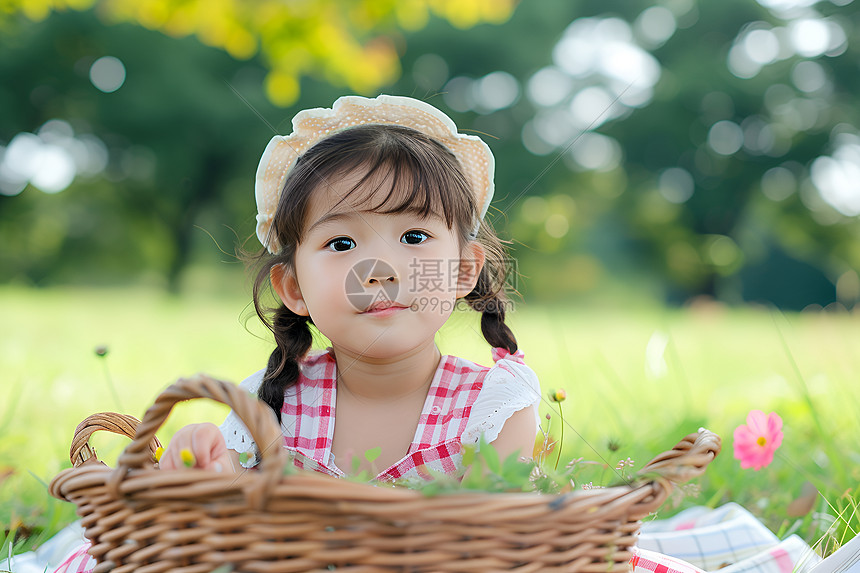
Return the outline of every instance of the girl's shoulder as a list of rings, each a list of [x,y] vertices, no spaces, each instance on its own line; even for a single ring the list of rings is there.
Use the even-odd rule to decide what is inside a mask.
[[[512,354],[508,350],[501,348],[492,348],[493,366],[483,366],[469,360],[457,357],[450,357],[451,369],[453,373],[466,377],[477,373],[482,380],[484,387],[492,387],[502,385],[512,385],[526,387],[536,390],[539,397],[540,388],[537,376],[533,370],[525,363],[524,353],[520,350]],[[443,366],[448,368],[447,363]]]
[[[524,355],[520,350],[512,354],[502,348],[493,348],[493,357],[495,364],[491,367],[482,367],[485,372],[480,393],[472,407],[468,424],[461,438],[462,443],[477,443],[482,433],[488,442],[495,440],[506,420],[517,411],[530,407],[534,408],[535,426],[539,425],[538,405],[541,399],[541,391],[539,381],[535,372],[525,364]]]
[[[539,383],[533,370],[525,364],[523,352],[519,351],[513,354],[502,348],[493,348],[492,354],[494,362],[493,366],[485,366],[464,358],[453,355],[442,355],[431,389],[431,392],[453,394],[468,392],[476,394],[495,391],[500,387],[511,387],[525,392],[536,388],[539,396]]]

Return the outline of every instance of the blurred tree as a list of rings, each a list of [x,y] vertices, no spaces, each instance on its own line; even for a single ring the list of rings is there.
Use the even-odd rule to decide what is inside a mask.
[[[628,278],[637,289],[653,285],[672,301],[705,295],[729,301],[764,300],[795,308],[838,301],[849,307],[860,298],[860,242],[860,143],[856,31],[860,21],[849,0],[736,0],[721,3],[667,0],[645,4],[620,1],[586,0],[575,3],[543,3],[540,10],[524,5],[497,31],[456,36],[433,50],[450,62],[450,78],[439,87],[448,106],[459,112],[458,125],[501,137],[491,143],[498,157],[497,205],[504,211],[513,237],[527,244],[519,259],[542,295],[555,297],[597,290],[607,274]],[[501,69],[513,75],[516,97],[497,107]],[[447,54],[474,53],[474,58],[450,59]]]
[[[516,255],[528,280],[525,293],[550,299],[604,291],[612,276],[679,302],[702,294],[729,301],[766,300],[791,308],[837,300],[849,306],[860,298],[860,185],[860,144],[856,37],[860,17],[845,0],[733,0],[726,2],[589,0],[522,3],[508,20],[488,8],[493,2],[292,2],[284,14],[297,12],[295,33],[237,3],[216,3],[255,38],[256,57],[242,61],[198,2],[166,3],[104,0],[93,11],[57,13],[36,24],[22,25],[22,16],[6,16],[0,58],[0,143],[64,117],[78,135],[97,134],[111,152],[106,177],[77,178],[67,191],[50,197],[28,190],[10,199],[0,196],[0,274],[58,281],[78,271],[86,248],[93,268],[143,267],[170,274],[174,285],[187,259],[192,223],[203,224],[223,245],[232,239],[217,226],[230,221],[244,237],[252,230],[251,178],[261,149],[273,131],[284,133],[296,108],[328,106],[343,90],[377,92],[338,70],[360,70],[358,51],[345,50],[354,64],[323,62],[322,32],[308,33],[307,26],[334,26],[358,45],[394,45],[400,62],[392,75],[372,75],[386,91],[425,99],[452,115],[461,130],[485,134],[497,157],[495,223],[518,242]],[[113,93],[101,93],[93,87],[93,65],[104,55],[116,56],[128,70],[124,85]],[[303,80],[295,109],[277,110],[290,91],[271,91],[279,72]],[[274,45],[295,40],[294,49],[313,51],[294,69]],[[115,21],[134,22],[172,34],[192,36],[225,50],[210,49],[191,38],[175,39]],[[321,6],[317,20],[302,11]],[[338,18],[325,17],[327,9],[340,9]]]
[[[160,0],[11,0],[4,3],[5,12],[20,12],[33,21],[45,20],[53,10],[84,10],[94,7],[105,23],[131,22],[176,38],[194,35],[202,44],[222,49],[237,60],[246,60],[259,53],[267,71],[265,79],[266,94],[275,105],[289,106],[299,98],[301,77],[310,75],[358,93],[370,93],[394,80],[399,74],[398,43],[403,44],[398,29],[417,30],[426,25],[431,14],[445,18],[459,28],[469,28],[481,22],[502,23],[510,17],[515,0],[411,0],[407,1],[353,0],[305,0],[286,2],[279,0],[187,0],[180,2]]]
[[[4,50],[0,62],[0,76],[5,77],[0,93],[4,106],[3,138],[8,141],[16,132],[36,131],[47,142],[56,118],[63,118],[76,133],[95,134],[103,143],[108,160],[103,173],[76,179],[69,189],[48,197],[32,187],[15,197],[1,197],[3,255],[14,262],[3,271],[18,273],[37,283],[76,275],[105,276],[154,270],[166,276],[171,287],[176,287],[187,260],[195,221],[204,210],[229,205],[237,176],[253,174],[254,167],[243,147],[260,147],[272,130],[254,116],[254,111],[275,115],[260,91],[246,88],[259,82],[264,72],[257,66],[238,63],[229,56],[189,40],[177,41],[138,27],[101,25],[90,12],[59,14],[3,40],[12,50]],[[128,71],[120,89],[104,94],[93,85],[94,62],[111,53]]]
[[[231,244],[233,237],[216,229],[225,222],[251,222],[253,175],[260,151],[272,134],[289,132],[288,117],[272,106],[295,103],[301,76],[314,76],[325,83],[305,79],[306,108],[320,106],[339,95],[333,86],[345,85],[364,94],[393,79],[399,71],[395,43],[404,44],[397,26],[413,29],[423,27],[431,13],[444,15],[456,26],[467,27],[483,20],[498,21],[509,17],[513,3],[478,0],[456,3],[434,0],[399,3],[329,1],[323,2],[132,2],[111,0],[97,3],[93,12],[88,1],[53,4],[54,8],[75,8],[50,15],[52,3],[24,1],[3,5],[14,12],[0,21],[9,33],[3,35],[0,56],[0,101],[3,105],[0,141],[10,144],[0,171],[0,256],[2,277],[41,283],[52,280],[77,280],[151,271],[165,275],[170,289],[177,289],[190,256],[195,225],[205,219],[219,243]],[[66,191],[47,173],[64,162],[44,155],[68,152],[77,162],[78,173],[83,171],[78,151],[85,136],[90,136],[90,151],[108,156],[104,172],[77,178]],[[195,34],[200,41],[173,38],[146,30],[151,27],[175,37]],[[27,183],[56,195],[46,197],[31,189],[21,193]],[[246,62],[255,52],[260,45],[260,57]],[[22,163],[37,162],[25,170]]]

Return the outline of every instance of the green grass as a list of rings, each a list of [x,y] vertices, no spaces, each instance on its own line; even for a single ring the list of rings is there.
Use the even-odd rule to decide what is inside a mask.
[[[639,468],[656,454],[670,448],[684,435],[705,426],[724,437],[723,451],[685,499],[673,498],[659,514],[665,517],[680,507],[736,501],[753,511],[781,536],[795,532],[826,554],[860,530],[860,444],[860,384],[856,383],[860,369],[860,314],[780,314],[760,309],[731,309],[713,305],[674,311],[657,306],[633,309],[519,305],[508,320],[545,390],[566,388],[564,460],[579,457],[611,464],[631,456]],[[140,417],[159,391],[179,377],[201,371],[235,383],[264,365],[270,349],[253,319],[246,331],[247,300],[240,296],[208,294],[175,298],[148,289],[93,289],[34,290],[0,286],[0,372],[0,520],[4,525],[0,541],[3,555],[14,540],[13,552],[31,549],[75,518],[73,505],[50,498],[44,485],[69,464],[67,451],[75,425],[96,411],[120,411]],[[752,408],[778,412],[784,421],[785,439],[772,465],[760,471],[742,470],[732,456],[731,435]],[[476,314],[453,317],[438,336],[441,349],[487,365],[490,351],[480,336]],[[197,401],[181,405],[158,434],[164,438],[189,421],[221,421],[227,410],[223,406]],[[807,480],[820,490],[811,513],[791,518],[786,507],[801,494]],[[93,440],[101,458],[112,466],[124,443],[119,437],[96,435]],[[97,356],[94,349],[103,344],[109,349],[106,357]],[[553,411],[545,400],[541,414]]]

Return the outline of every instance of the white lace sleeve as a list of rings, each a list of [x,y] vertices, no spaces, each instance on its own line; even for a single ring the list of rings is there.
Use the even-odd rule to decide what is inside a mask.
[[[245,425],[232,409],[219,428],[225,440],[227,448],[240,453],[249,453],[248,460],[242,463],[243,467],[252,467],[257,464],[259,457],[258,449]],[[265,368],[253,374],[241,382],[239,386],[256,396],[258,390],[262,382],[265,371]]]
[[[506,420],[516,412],[528,407],[533,407],[536,429],[540,423],[537,405],[541,397],[541,389],[536,375],[530,367],[514,360],[503,358],[497,362],[486,375],[481,392],[472,407],[468,423],[461,437],[461,443],[478,443],[482,434],[487,442],[493,442],[498,436]]]

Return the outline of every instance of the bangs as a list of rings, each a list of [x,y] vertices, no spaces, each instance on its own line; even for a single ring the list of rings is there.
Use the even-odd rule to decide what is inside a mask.
[[[422,219],[434,217],[444,221],[450,230],[458,220],[472,218],[469,202],[461,199],[468,194],[468,186],[450,175],[441,173],[439,169],[430,169],[415,162],[397,163],[389,160],[377,162],[367,167],[367,171],[360,180],[338,203],[348,202],[358,209],[383,214],[410,214]]]
[[[329,164],[339,164],[338,172],[331,174],[337,177],[346,177],[352,174],[361,175],[360,179],[337,204],[348,202],[353,208],[384,214],[413,214],[422,219],[438,216],[450,230],[455,227],[464,236],[468,235],[477,217],[477,208],[473,193],[457,159],[446,147],[417,131],[402,127],[369,125],[346,130],[351,135],[367,133],[370,137],[364,141],[360,137],[352,147],[342,148],[338,160]]]

